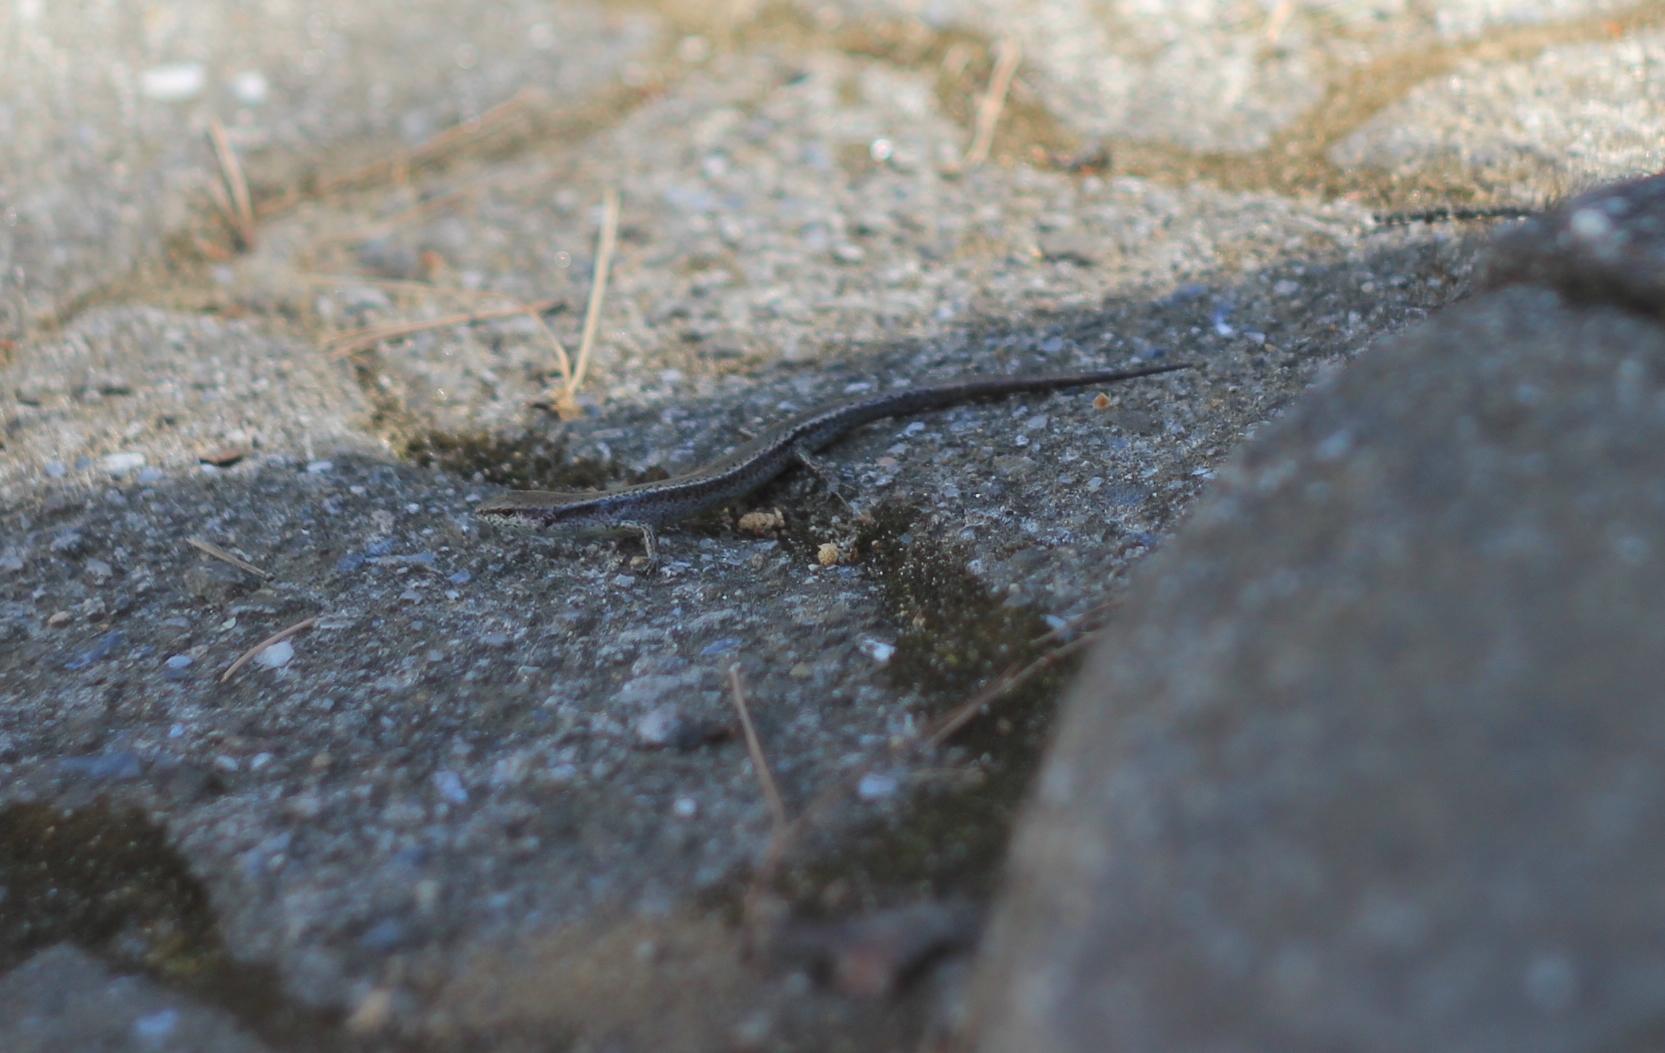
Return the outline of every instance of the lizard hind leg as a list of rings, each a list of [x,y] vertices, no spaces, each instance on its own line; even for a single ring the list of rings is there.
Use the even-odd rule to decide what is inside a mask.
[[[848,510],[854,512],[853,508],[843,494],[838,481],[829,467],[805,447],[800,445],[793,448],[793,456],[797,461],[816,475],[835,498]]]
[[[657,567],[659,563],[659,553],[656,534],[652,526],[646,523],[637,521],[622,521],[617,525],[621,528],[637,532],[642,542],[649,569]]]

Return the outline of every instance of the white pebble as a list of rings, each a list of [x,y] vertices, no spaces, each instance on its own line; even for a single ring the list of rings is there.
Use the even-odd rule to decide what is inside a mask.
[[[140,75],[140,92],[144,97],[155,101],[172,102],[188,100],[196,96],[203,88],[206,78],[205,69],[201,63],[187,62],[163,65],[144,70]]]
[[[269,80],[259,71],[250,70],[235,74],[230,80],[230,88],[234,96],[243,104],[252,106],[262,104],[269,94]]]
[[[146,462],[145,454],[135,452],[122,452],[105,456],[102,462],[106,470],[115,475],[123,475],[144,466]]]
[[[285,640],[273,644],[262,650],[254,660],[260,666],[271,669],[277,669],[286,665],[294,656],[294,647],[289,641]]]
[[[466,803],[468,799],[468,793],[460,778],[455,772],[448,770],[442,770],[434,775],[432,780],[436,790],[443,799],[452,805],[461,805]]]
[[[864,800],[879,800],[894,795],[899,787],[900,781],[894,773],[884,772],[870,772],[861,778],[857,787],[857,795]]]
[[[859,645],[860,650],[881,664],[887,663],[894,653],[895,646],[873,638],[864,638]]]

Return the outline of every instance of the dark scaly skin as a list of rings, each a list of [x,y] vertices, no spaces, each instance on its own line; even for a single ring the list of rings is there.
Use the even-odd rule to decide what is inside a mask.
[[[1128,380],[1190,368],[1188,362],[1130,370],[1022,376],[987,375],[848,398],[807,411],[770,428],[712,463],[681,476],[599,492],[514,491],[481,503],[474,511],[485,521],[526,529],[595,533],[633,531],[641,534],[650,562],[656,559],[655,529],[725,504],[764,485],[796,463],[809,463],[810,455],[858,427],[885,418],[933,410],[972,400]]]

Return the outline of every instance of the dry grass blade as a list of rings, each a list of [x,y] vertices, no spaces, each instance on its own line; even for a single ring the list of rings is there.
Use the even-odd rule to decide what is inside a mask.
[[[230,191],[230,202],[222,202],[223,194],[216,194],[216,201],[227,214],[241,249],[247,251],[254,249],[257,233],[256,220],[246,179],[222,123],[216,118],[211,123],[209,131],[225,186]]]
[[[966,155],[962,167],[969,170],[982,164],[988,159],[997,126],[1003,111],[1007,95],[1021,57],[1021,48],[1016,40],[1006,39],[996,45],[996,62],[987,92],[979,103],[973,141]]]
[[[509,99],[475,118],[464,120],[440,132],[417,146],[390,157],[323,181],[317,187],[321,194],[392,176],[416,163],[431,159],[447,151],[497,131],[523,109],[541,97],[541,93],[535,89],[525,88]]]
[[[532,320],[551,347],[564,382],[571,377],[571,365],[564,346],[543,318],[543,312],[559,305],[561,301],[546,301],[540,304],[525,305],[496,292],[435,285],[426,282],[403,280],[375,279],[352,275],[302,274],[301,280],[313,284],[363,285],[400,292],[427,293],[452,296],[473,301],[488,299],[509,300],[512,305]],[[386,325],[403,326],[413,323],[387,323],[382,326],[368,327],[335,337],[326,342],[326,347],[345,346],[370,339],[372,330],[382,330]],[[347,354],[391,336],[377,335],[369,342],[338,353]]]
[[[566,420],[578,416],[576,395],[585,378],[598,327],[601,310],[605,295],[611,259],[615,244],[619,212],[619,197],[616,189],[610,187],[604,192],[602,225],[598,237],[598,246],[591,287],[576,364],[555,401],[558,413]]]
[[[732,664],[728,671],[732,695],[742,726],[749,754],[771,815],[773,828],[771,846],[783,838],[788,826],[788,820],[783,802],[769,768],[751,718],[740,677],[738,664]]]
[[[274,575],[240,558],[223,548],[194,535],[186,539],[187,543],[199,551],[212,558],[222,561],[262,580],[270,580]]]
[[[933,724],[930,729],[910,746],[926,750],[933,749],[940,745],[997,700],[1084,646],[1098,638],[1099,632],[1085,634],[1048,652],[1026,666],[1001,678]]]
[[[463,204],[476,195],[487,190],[511,190],[545,181],[555,176],[558,170],[551,168],[542,168],[510,178],[499,175],[493,175],[423,200],[385,219],[369,225],[324,236],[315,240],[312,247],[314,252],[323,247],[355,244],[385,236],[403,225]]]
[[[529,305],[518,304],[508,307],[452,314],[429,320],[406,322],[395,322],[366,327],[340,334],[324,342],[324,348],[336,357],[343,357],[375,345],[380,342],[438,328],[479,323],[524,315],[531,315],[552,341],[556,339],[541,319],[541,314],[559,306],[563,301],[551,300]],[[564,372],[566,359],[564,351],[556,340],[556,346]]]
[[[267,648],[285,640],[294,635],[312,628],[317,624],[318,618],[314,615],[263,640],[246,651],[227,668],[220,679],[220,683],[225,683],[240,669]]]
[[[1294,14],[1296,7],[1295,0],[1280,0],[1268,16],[1265,33],[1266,40],[1269,44],[1276,45],[1288,23]]]

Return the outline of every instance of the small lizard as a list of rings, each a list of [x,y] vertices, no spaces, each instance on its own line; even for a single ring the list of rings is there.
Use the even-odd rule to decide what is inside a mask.
[[[972,400],[1126,380],[1190,368],[1189,362],[1119,371],[1110,370],[1026,376],[987,375],[852,397],[804,412],[769,429],[706,466],[680,476],[597,492],[514,491],[479,504],[475,514],[486,521],[520,528],[590,534],[634,531],[641,536],[649,564],[657,562],[656,528],[723,505],[758,488],[797,463],[822,471],[811,455],[853,429],[884,418],[932,410]]]

